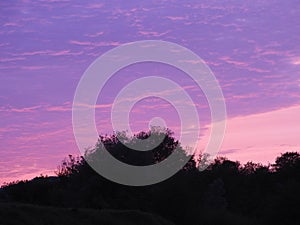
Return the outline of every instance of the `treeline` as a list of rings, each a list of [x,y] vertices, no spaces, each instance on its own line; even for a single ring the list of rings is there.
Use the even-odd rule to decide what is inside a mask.
[[[300,154],[296,152],[287,152],[277,157],[274,165],[264,165],[257,163],[249,162],[243,165],[238,162],[222,157],[218,157],[211,162],[206,170],[200,172],[198,168],[199,162],[193,158],[189,160],[185,167],[166,181],[153,185],[140,187],[126,186],[114,183],[98,175],[87,163],[83,157],[68,156],[57,169],[57,177],[39,177],[29,181],[24,181],[8,184],[1,189],[0,198],[4,201],[10,202],[14,201],[19,202],[62,207],[103,209],[138,210],[159,215],[179,225],[188,224],[270,224],[274,225],[299,224],[300,194]],[[172,132],[168,130],[159,145],[150,151],[144,152],[134,151],[122,144],[121,139],[128,146],[140,145],[142,139],[144,144],[152,146],[153,139],[148,143],[149,136],[159,139],[165,134],[159,130],[152,130],[148,132],[142,132],[132,137],[127,137],[125,133],[118,133],[108,136],[101,136],[96,146],[88,151],[86,157],[94,157],[105,148],[117,159],[132,165],[148,165],[161,161],[167,157],[177,148],[184,150],[173,136]]]

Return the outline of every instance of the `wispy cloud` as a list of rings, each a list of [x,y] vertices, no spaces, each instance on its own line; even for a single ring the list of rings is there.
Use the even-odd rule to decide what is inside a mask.
[[[138,33],[141,35],[149,37],[160,37],[165,35],[169,33],[170,31],[161,32],[151,31],[139,31]]]
[[[166,18],[172,21],[180,21],[188,19],[187,17],[179,16],[167,16],[164,18]]]
[[[70,40],[69,43],[71,44],[83,46],[101,47],[110,46],[116,46],[121,45],[121,43],[116,41],[114,42],[115,41],[111,41],[103,42],[105,41],[98,42],[84,41]]]
[[[0,112],[19,113],[31,113],[41,111],[58,112],[62,112],[71,111],[71,103],[69,102],[65,102],[64,104],[60,105],[51,105],[47,104],[32,106],[20,108],[9,106],[4,106],[0,107]]]
[[[21,69],[28,70],[40,70],[46,68],[46,66],[21,66]]]
[[[97,32],[93,34],[85,34],[85,36],[90,37],[98,37],[103,35],[105,33],[102,31],[98,32]]]
[[[10,107],[2,107],[0,108],[0,112],[9,112],[24,113],[33,112],[41,108],[41,106],[35,106],[20,108],[15,108],[8,106]]]
[[[73,52],[70,50],[62,50],[58,51],[52,50],[37,50],[39,51],[34,51],[24,52],[14,53],[14,55],[19,56],[39,56],[43,55],[56,56],[75,55],[80,55],[84,52]]]
[[[220,59],[229,64],[231,64],[235,66],[242,67],[248,67],[249,65],[249,63],[247,62],[234,60],[227,56],[224,56],[220,58]]]
[[[5,27],[9,26],[16,27],[20,27],[21,25],[15,22],[8,22],[2,25]]]
[[[84,108],[92,108],[96,109],[111,108],[112,106],[112,104],[100,104],[90,105],[82,103],[79,103],[74,105],[75,107]]]
[[[296,57],[292,59],[291,62],[293,65],[300,65],[300,57]]]
[[[102,3],[92,3],[94,4],[89,4],[85,7],[88,9],[100,9],[101,8],[106,4]]]
[[[3,63],[8,62],[12,62],[17,61],[24,60],[27,58],[23,57],[14,57],[10,58],[0,58],[0,62]]]

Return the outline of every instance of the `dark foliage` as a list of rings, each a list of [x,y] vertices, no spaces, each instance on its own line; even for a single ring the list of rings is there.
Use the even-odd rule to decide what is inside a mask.
[[[176,224],[270,224],[274,225],[299,224],[300,194],[300,154],[296,152],[287,152],[278,157],[274,165],[265,166],[257,163],[249,162],[244,165],[222,157],[216,158],[205,171],[200,172],[196,166],[202,166],[191,158],[184,168],[171,178],[158,184],[141,187],[126,186],[114,183],[98,175],[86,162],[83,158],[70,156],[62,162],[57,172],[58,177],[41,177],[28,181],[22,181],[6,185],[1,189],[0,198],[7,202],[19,202],[60,207],[84,208],[120,210],[136,210],[153,214],[159,215]],[[120,138],[133,145],[139,144],[139,140],[146,140],[151,135],[161,135],[159,130],[143,132],[131,138],[122,133],[109,136],[101,136],[95,148],[88,151],[90,157],[98,151],[102,151],[105,146],[114,157],[120,160],[133,165],[149,165],[165,159],[177,147],[181,148],[179,143],[172,137],[172,132],[168,131],[162,142],[151,151],[145,152],[132,151],[120,142]]]

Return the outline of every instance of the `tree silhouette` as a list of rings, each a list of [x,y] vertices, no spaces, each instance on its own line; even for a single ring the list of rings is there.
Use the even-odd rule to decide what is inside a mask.
[[[168,157],[177,148],[182,155],[181,157],[188,157],[188,153],[181,147],[179,142],[173,137],[174,134],[171,130],[158,127],[153,127],[147,132],[141,132],[130,137],[124,132],[117,132],[111,136],[105,135],[100,136],[95,148],[90,149],[86,152],[85,156],[89,161],[97,160],[101,160],[103,155],[103,151],[107,151],[113,156],[117,159],[123,162],[131,165],[140,166],[144,166],[154,164],[162,161]],[[192,158],[186,168],[195,168],[196,164]],[[145,151],[138,151],[144,148],[151,150]]]
[[[280,155],[282,156],[277,157],[274,165],[273,165],[276,171],[279,172],[286,172],[298,169],[299,171],[300,167],[300,154],[297,152],[287,152],[283,154]]]
[[[296,194],[300,188],[300,154],[296,152],[287,152],[277,157],[275,162],[272,166],[251,162],[242,165],[238,162],[230,160],[224,157],[218,157],[213,160],[206,154],[201,155],[196,160],[192,157],[182,169],[172,177],[158,184],[142,187],[134,187],[117,184],[105,179],[94,171],[83,157],[77,157],[70,155],[62,161],[56,172],[57,177],[39,177],[29,181],[23,181],[7,184],[0,189],[0,208],[1,202],[22,202],[34,204],[70,208],[75,211],[79,208],[91,208],[99,210],[105,209],[126,211],[131,210],[157,214],[178,225],[191,224],[252,224],[273,225],[300,224],[299,215],[300,195]],[[170,130],[161,130],[157,128],[145,132],[141,132],[131,137],[125,132],[117,132],[112,135],[101,135],[94,148],[87,150],[85,157],[98,157],[105,150],[119,160],[132,165],[148,165],[157,163],[167,158],[177,147],[181,152],[183,157],[189,156],[174,137]],[[139,146],[144,145],[148,148],[155,146],[152,150],[141,152],[130,148]],[[206,170],[198,169],[208,166]]]
[[[56,175],[60,177],[68,177],[75,173],[78,173],[79,171],[80,166],[82,165],[84,161],[82,157],[74,157],[73,155],[69,155],[67,159],[66,157],[62,162],[61,165],[58,165],[57,169],[55,172]]]

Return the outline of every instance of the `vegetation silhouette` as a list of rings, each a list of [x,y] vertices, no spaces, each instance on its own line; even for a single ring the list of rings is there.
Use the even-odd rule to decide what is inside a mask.
[[[271,225],[300,224],[299,216],[300,202],[300,154],[296,152],[287,152],[278,156],[274,164],[266,165],[250,162],[243,165],[238,162],[230,160],[224,157],[218,157],[210,163],[208,155],[202,155],[203,162],[192,157],[184,167],[172,177],[158,184],[141,187],[126,186],[111,182],[97,174],[82,157],[76,157],[69,155],[58,167],[56,177],[37,177],[32,180],[15,182],[4,185],[0,190],[0,210],[9,214],[1,214],[2,221],[9,221],[14,211],[10,207],[14,204],[20,220],[25,221],[27,217],[19,211],[26,202],[27,211],[40,219],[36,214],[47,216],[47,210],[61,216],[61,223],[55,220],[47,224],[65,224],[63,215],[70,216],[70,212],[75,212],[72,218],[78,216],[77,222],[82,220],[89,210],[93,218],[91,222],[86,220],[85,224],[102,224],[120,224],[120,218],[123,218],[124,224],[229,224],[262,224]],[[162,161],[166,158],[177,148],[181,149],[183,157],[188,157],[188,153],[180,145],[170,130],[151,129],[147,132],[141,132],[132,137],[128,137],[124,132],[100,136],[94,148],[87,150],[85,157],[96,157],[105,148],[117,159],[132,165],[148,165]],[[141,140],[148,146],[154,145],[147,141],[150,134],[160,139],[164,133],[162,142],[151,151],[143,152],[132,150],[129,146],[139,145]],[[201,172],[199,168],[204,164],[209,164],[207,169]],[[128,145],[121,144],[121,137]],[[103,217],[94,218],[97,213]],[[105,220],[107,216],[113,219]]]

